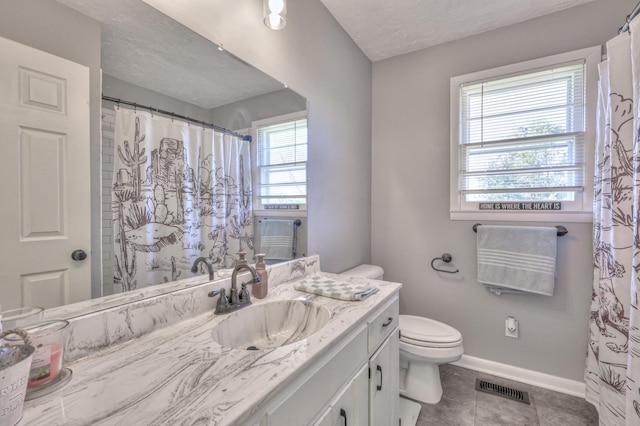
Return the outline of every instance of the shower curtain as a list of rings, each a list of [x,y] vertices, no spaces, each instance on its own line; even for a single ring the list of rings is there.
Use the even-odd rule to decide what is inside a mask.
[[[121,285],[122,291],[187,278],[194,275],[190,271],[193,261],[200,256],[208,258],[217,270],[235,266],[237,252],[244,251],[253,257],[252,197],[250,153],[249,142],[225,133],[140,111],[116,108],[114,171],[112,193],[114,248],[114,282]]]
[[[607,60],[599,65],[600,74],[594,203],[594,275],[585,378],[587,399],[599,408],[600,425],[640,425],[640,319],[638,315],[638,296],[640,273],[640,229],[638,223],[638,213],[640,206],[640,170],[638,138],[640,95],[639,83],[640,73],[640,19],[631,22],[630,33],[623,33],[607,43]]]

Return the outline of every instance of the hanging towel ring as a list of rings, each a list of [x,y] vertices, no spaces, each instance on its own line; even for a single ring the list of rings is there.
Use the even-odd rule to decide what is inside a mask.
[[[447,270],[438,268],[434,266],[434,262],[438,260],[442,260],[443,262],[448,263],[452,261],[452,256],[448,253],[443,253],[441,257],[437,257],[431,260],[431,266],[435,271],[453,274],[457,273],[460,271],[457,269],[453,270]]]

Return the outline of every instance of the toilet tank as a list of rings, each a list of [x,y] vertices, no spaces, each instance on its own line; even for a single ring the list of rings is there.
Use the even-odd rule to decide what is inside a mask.
[[[346,271],[342,272],[341,275],[355,276],[360,277],[364,277],[369,279],[382,280],[383,278],[384,270],[380,266],[374,265],[364,264],[360,265]]]

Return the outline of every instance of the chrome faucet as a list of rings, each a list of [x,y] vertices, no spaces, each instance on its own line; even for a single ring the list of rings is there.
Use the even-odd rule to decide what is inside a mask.
[[[207,296],[212,297],[219,295],[216,305],[215,314],[222,314],[238,310],[251,304],[250,293],[247,286],[259,283],[260,282],[260,278],[257,272],[252,266],[246,264],[236,265],[232,273],[230,294],[227,298],[224,288],[209,292]],[[237,275],[239,271],[244,269],[248,270],[253,276],[251,280],[242,283],[241,286],[240,292],[238,292],[237,285]]]
[[[208,271],[209,279],[211,282],[214,278],[214,270],[212,265],[208,259],[204,257],[198,257],[194,262],[192,266],[191,271],[193,273],[197,273],[198,271],[198,264],[200,263],[204,263]]]

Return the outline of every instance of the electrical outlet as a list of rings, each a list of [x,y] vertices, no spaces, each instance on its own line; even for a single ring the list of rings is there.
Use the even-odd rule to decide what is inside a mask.
[[[519,327],[518,326],[518,322],[515,318],[510,316],[505,321],[505,336],[508,337],[514,338],[518,338]]]

